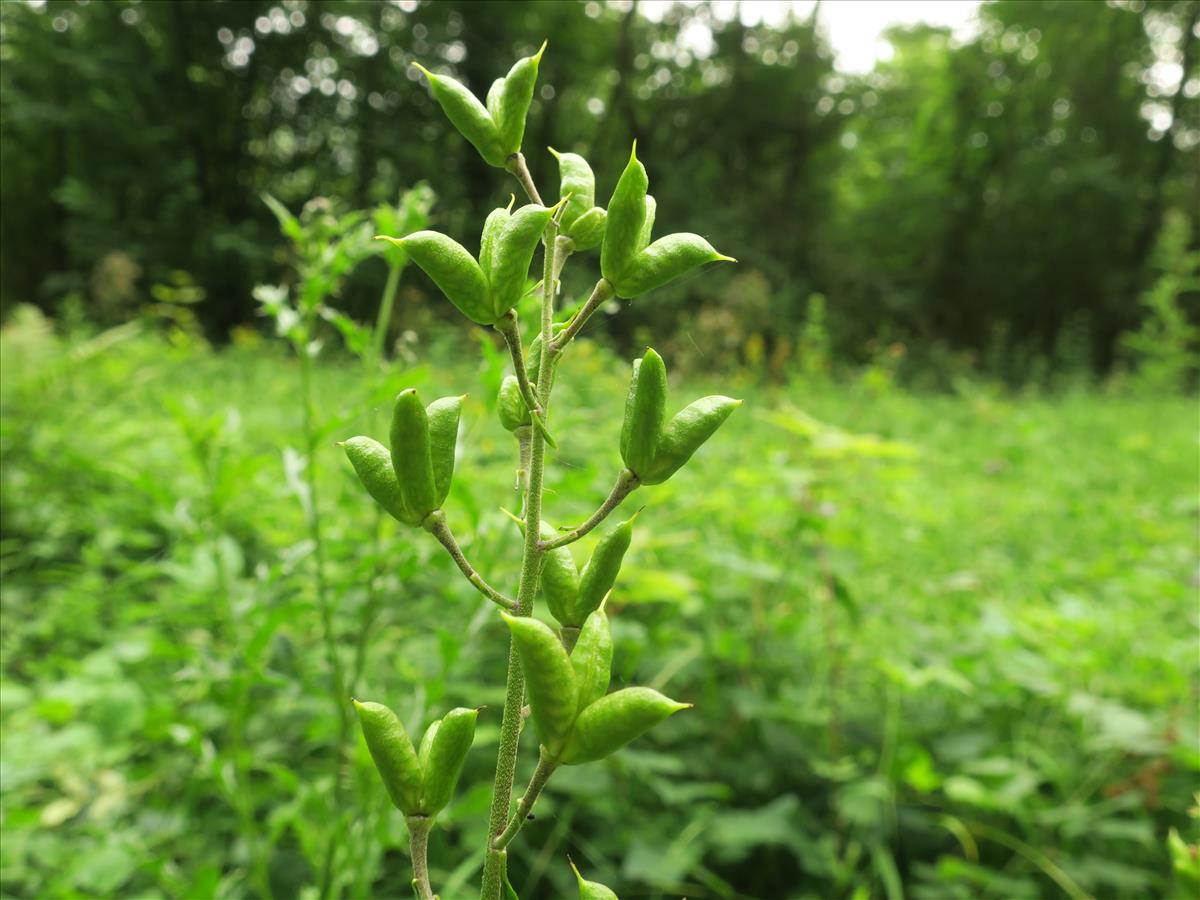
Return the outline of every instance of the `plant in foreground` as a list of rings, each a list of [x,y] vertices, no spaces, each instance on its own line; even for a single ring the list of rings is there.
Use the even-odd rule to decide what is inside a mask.
[[[567,348],[597,308],[614,297],[627,299],[642,295],[706,263],[727,259],[696,234],[673,234],[651,242],[655,208],[645,168],[633,152],[605,210],[595,204],[594,173],[581,155],[555,152],[561,175],[560,199],[550,207],[544,203],[526,167],[520,144],[544,46],[492,85],[484,105],[455,80],[422,70],[449,120],[489,163],[515,175],[531,202],[494,210],[484,221],[477,255],[447,235],[429,231],[383,238],[402,248],[459,310],[476,323],[494,328],[506,340],[514,371],[502,384],[498,405],[501,423],[516,439],[524,509],[516,519],[524,535],[521,574],[515,599],[494,588],[467,560],[442,509],[453,477],[461,398],[447,397],[424,406],[414,389],[401,391],[394,406],[389,448],[368,437],[353,437],[342,444],[360,480],[381,507],[401,523],[429,531],[446,549],[471,585],[499,607],[512,637],[481,894],[482,900],[516,897],[506,878],[507,851],[548,780],[560,767],[580,765],[607,757],[670,715],[689,707],[646,687],[608,692],[613,647],[604,601],[615,582],[632,534],[632,517],[603,537],[581,572],[567,546],[592,531],[636,489],[670,479],[741,402],[720,396],[701,398],[666,420],[667,375],[662,358],[651,349],[634,366],[620,442],[621,468],[611,492],[591,517],[577,527],[555,530],[543,517],[543,479],[547,446],[557,446],[549,430],[550,401],[558,366]],[[434,898],[426,861],[427,839],[436,814],[449,802],[473,736],[477,710],[455,709],[429,728],[416,751],[397,716],[381,704],[355,702],[368,746],[393,803],[404,813],[410,830],[415,894],[422,900]],[[554,321],[559,275],[570,254],[599,246],[601,276],[587,301],[562,324]],[[540,740],[538,765],[514,812],[510,807],[525,698]],[[540,321],[537,335],[524,347],[515,308],[527,291],[530,265],[539,245],[543,248]],[[559,632],[531,616],[539,587]],[[579,878],[583,898],[615,897],[609,889]]]

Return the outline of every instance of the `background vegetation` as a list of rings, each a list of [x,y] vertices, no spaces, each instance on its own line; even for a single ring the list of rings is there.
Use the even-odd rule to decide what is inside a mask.
[[[522,898],[568,896],[566,856],[628,898],[898,898],[1187,897],[1200,888],[1195,792],[1200,774],[1196,418],[1198,3],[986,2],[978,36],[958,43],[929,26],[892,33],[893,56],[862,77],[836,71],[815,12],[774,27],[744,25],[727,3],[665,7],[653,21],[629,3],[0,3],[0,300],[5,314],[0,356],[0,727],[0,895],[7,897],[407,897],[405,830],[348,723],[348,694],[389,701],[413,728],[448,706],[487,704],[459,796],[432,841],[431,864],[445,900],[471,896],[480,861],[507,646],[503,627],[435,544],[378,518],[333,443],[355,432],[379,435],[392,395],[410,385],[431,396],[470,391],[449,515],[473,560],[498,585],[515,579],[512,443],[490,409],[505,363],[494,337],[466,324],[417,272],[364,239],[434,224],[462,238],[511,190],[449,130],[407,63],[430,61],[480,87],[550,36],[526,154],[544,190],[556,181],[546,144],[588,154],[605,197],[634,135],[645,149],[663,229],[696,229],[742,261],[596,319],[563,375],[547,503],[563,523],[589,511],[611,484],[630,350],[653,340],[688,393],[729,392],[748,403],[687,469],[652,494],[612,604],[616,682],[655,685],[697,706],[614,758],[551,783],[512,869]],[[399,279],[393,319],[377,323],[381,295]],[[569,296],[596,271],[584,258]],[[267,191],[300,218],[267,208]]]

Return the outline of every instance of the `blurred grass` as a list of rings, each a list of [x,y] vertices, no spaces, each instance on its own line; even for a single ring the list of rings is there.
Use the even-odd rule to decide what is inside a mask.
[[[522,898],[568,896],[568,852],[588,876],[623,888],[622,897],[920,897],[1173,896],[1166,829],[1186,829],[1197,774],[1196,415],[1191,400],[1088,390],[1019,395],[964,381],[955,394],[908,394],[880,381],[798,381],[780,388],[698,379],[672,384],[673,405],[716,390],[747,398],[745,406],[679,476],[628,501],[646,507],[611,605],[616,643],[613,684],[647,683],[697,705],[611,760],[553,780],[511,863]],[[343,765],[332,751],[336,740],[294,460],[302,443],[295,362],[271,345],[213,351],[128,331],[67,343],[30,318],[4,333],[1,408],[3,632],[0,887],[4,896],[246,897],[254,854],[265,857],[276,896],[309,897],[326,841],[336,841],[341,896],[407,896],[404,824],[383,798],[363,749]],[[431,842],[431,864],[445,900],[471,895],[483,838],[506,650],[503,626],[430,540],[387,521],[380,558],[372,545],[373,512],[334,443],[364,430],[381,437],[391,395],[409,385],[431,397],[470,390],[448,515],[473,562],[498,586],[515,582],[519,546],[500,506],[515,506],[513,447],[488,407],[501,373],[496,354],[447,342],[428,365],[365,378],[359,365],[322,362],[317,386],[325,416],[320,480],[339,636],[357,696],[389,702],[414,728],[453,705],[488,705],[458,798]],[[611,485],[628,365],[585,341],[573,349],[554,402],[560,448],[548,471],[548,517],[567,525],[589,512]],[[334,778],[350,789],[346,809],[330,809]],[[365,584],[376,575],[384,604],[374,609]]]

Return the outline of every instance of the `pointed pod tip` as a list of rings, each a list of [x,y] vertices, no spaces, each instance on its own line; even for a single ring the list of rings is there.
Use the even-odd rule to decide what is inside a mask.
[[[436,80],[436,76],[422,65],[416,61],[411,64],[415,67],[428,78],[431,82]]]
[[[510,192],[510,200],[506,208],[506,212],[510,213],[515,203],[515,194]]]
[[[556,161],[561,159],[561,154],[555,148],[547,146],[547,150],[555,157]]]
[[[637,145],[637,139],[635,138],[632,143],[632,147],[630,159],[631,162],[637,161],[636,153]]]
[[[402,246],[406,238],[399,238],[383,235],[377,235],[372,239],[377,240],[383,240],[388,241],[397,246]]]
[[[737,263],[738,261],[736,258],[722,254],[718,253],[716,257],[715,261],[721,261]]]
[[[533,58],[535,62],[540,62],[541,59],[548,45],[548,38],[543,40],[543,42],[538,51],[534,54]]]

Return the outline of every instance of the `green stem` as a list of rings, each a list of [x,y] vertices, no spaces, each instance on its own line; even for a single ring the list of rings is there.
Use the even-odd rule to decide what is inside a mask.
[[[512,612],[517,609],[517,602],[503,595],[490,586],[471,565],[463,553],[446,521],[444,513],[440,510],[434,510],[423,523],[423,527],[442,543],[467,579],[480,593],[507,611]]]
[[[640,481],[632,471],[624,469],[620,474],[610,494],[592,516],[581,525],[552,540],[539,542],[539,547],[543,552],[565,546],[578,540],[599,525],[631,493],[640,485]]]
[[[522,397],[529,412],[534,425],[543,435],[551,447],[557,447],[545,424],[545,411],[534,392],[534,387],[530,382],[524,360],[524,355],[515,313],[510,311],[493,326],[496,331],[503,335],[509,348]]]
[[[516,488],[523,500],[527,490],[529,473],[532,429],[530,426],[521,426],[513,433],[518,445],[518,465],[516,481]]]
[[[330,696],[339,724],[338,738],[336,748],[337,769],[340,770],[350,730],[349,704],[345,702],[345,678],[336,645],[326,574],[325,555],[319,508],[316,459],[317,443],[312,385],[311,359],[307,346],[299,346],[303,418],[306,449],[305,477],[309,496],[308,525],[314,548],[314,575],[324,648],[330,673]],[[337,834],[336,828],[330,838],[323,863],[319,897],[328,897],[332,882],[334,859],[336,854]],[[337,812],[342,809],[342,780],[340,771],[335,771],[333,807]]]
[[[401,266],[396,264],[390,264],[388,274],[373,335],[373,359],[377,363],[383,360],[387,333],[390,325],[396,292],[401,271]]]
[[[481,891],[481,900],[500,900],[504,851],[493,848],[493,841],[505,832],[510,808],[522,717],[521,712],[524,695],[524,679],[515,645],[510,638],[506,693],[502,717]],[[542,562],[537,528],[526,528],[516,615],[531,615]],[[544,432],[534,429],[530,441],[530,461],[524,511],[526,521],[541,522],[541,515],[546,442]],[[547,226],[543,270],[542,325],[543,347],[550,344],[554,297],[554,278],[557,250],[557,223],[552,220]],[[550,354],[543,352],[537,378],[539,407],[548,409],[551,384]],[[511,160],[513,171],[536,203],[541,201],[519,153]]]
[[[428,838],[432,825],[432,820],[426,816],[407,816],[406,820],[410,833],[410,853],[413,870],[413,885],[419,900],[436,900],[430,883],[427,860]]]
[[[602,277],[595,286],[591,295],[569,323],[550,345],[550,352],[556,355],[562,352],[583,327],[594,312],[614,295],[614,290],[610,282]]]
[[[518,152],[509,157],[507,167],[509,172],[515,176],[531,201],[541,206],[545,206],[528,170],[523,154]],[[557,232],[555,235],[547,235],[547,243],[552,243],[557,236]],[[547,272],[554,271],[547,268]]]
[[[542,790],[557,767],[557,763],[550,761],[544,755],[539,757],[539,762],[525,792],[518,802],[516,810],[505,829],[492,843],[494,850],[504,850],[520,830],[527,819]]]

